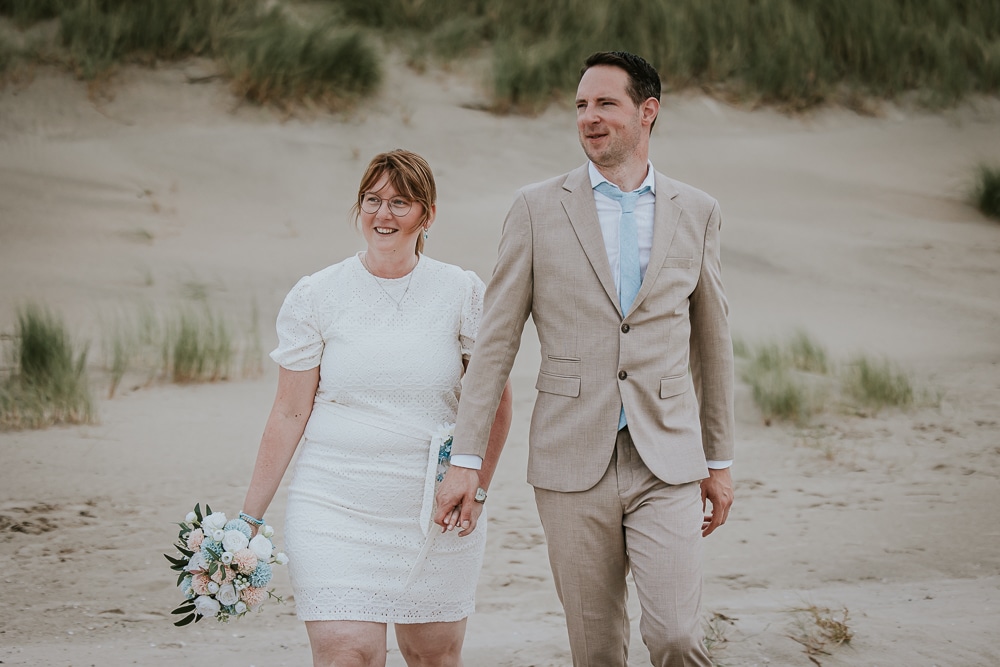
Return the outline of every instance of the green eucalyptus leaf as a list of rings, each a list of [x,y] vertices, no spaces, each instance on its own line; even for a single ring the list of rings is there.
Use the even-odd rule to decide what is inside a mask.
[[[200,619],[200,615],[191,614],[173,624],[176,626],[181,627],[189,624],[193,621],[198,622],[196,621]]]

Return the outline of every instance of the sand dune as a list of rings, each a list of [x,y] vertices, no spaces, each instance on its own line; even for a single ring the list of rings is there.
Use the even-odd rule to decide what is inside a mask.
[[[839,359],[861,351],[902,362],[939,402],[871,417],[827,413],[813,430],[764,425],[745,386],[738,387],[737,497],[730,523],[707,540],[706,617],[717,613],[714,655],[722,665],[997,665],[1000,657],[993,637],[1000,621],[1000,532],[992,518],[1000,472],[1000,225],[984,219],[963,202],[963,187],[975,163],[1000,157],[1000,103],[984,99],[938,114],[887,105],[879,118],[830,109],[792,118],[770,110],[741,110],[700,96],[666,97],[651,156],[658,169],[710,192],[723,203],[725,272],[735,333],[751,342],[805,329]],[[362,168],[374,152],[402,146],[426,155],[438,176],[440,203],[427,253],[490,276],[501,221],[518,186],[571,169],[582,161],[571,108],[553,108],[538,118],[497,117],[470,108],[483,100],[474,77],[394,68],[381,95],[345,117],[310,114],[285,119],[268,110],[235,106],[221,83],[189,85],[184,74],[204,66],[193,62],[155,71],[124,71],[110,100],[90,101],[82,84],[44,71],[30,85],[0,90],[0,331],[10,331],[18,305],[34,299],[62,312],[98,361],[103,320],[143,304],[168,310],[196,288],[217,308],[245,322],[256,303],[264,350],[274,344],[273,316],[294,281],[362,247],[346,218]],[[0,554],[6,563],[0,595],[0,660],[5,665],[300,665],[309,662],[308,640],[290,602],[234,623],[172,628],[169,612],[178,601],[166,560],[177,522],[196,500],[238,512],[273,392],[276,371],[269,364],[261,377],[208,385],[132,387],[99,404],[99,424],[0,434]],[[538,350],[529,327],[514,372],[515,422],[491,492],[490,547],[466,644],[466,664],[476,667],[562,667],[569,664],[568,645],[524,468]],[[814,627],[797,608],[847,609],[852,642],[810,658],[795,637]],[[630,665],[645,664],[635,618]],[[280,497],[269,513],[273,520],[284,512]],[[291,593],[280,569],[275,585]]]

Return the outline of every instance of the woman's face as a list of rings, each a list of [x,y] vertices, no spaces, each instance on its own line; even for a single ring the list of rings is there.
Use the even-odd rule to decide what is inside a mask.
[[[383,174],[370,189],[361,194],[360,226],[369,251],[375,253],[394,253],[415,254],[417,239],[430,224],[434,216],[433,207],[425,223],[420,223],[424,217],[424,208],[422,204],[411,200],[397,192],[387,175]],[[398,212],[408,206],[408,210],[401,214]],[[367,211],[375,209],[377,205],[377,209],[373,214]]]

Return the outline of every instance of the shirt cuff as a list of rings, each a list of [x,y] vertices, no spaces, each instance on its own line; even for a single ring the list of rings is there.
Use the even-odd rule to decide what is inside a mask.
[[[478,470],[482,469],[483,460],[480,456],[468,454],[453,454],[450,459],[450,464],[460,467]]]
[[[709,469],[722,469],[729,468],[733,464],[733,460],[719,461],[710,461],[712,460],[706,462]]]

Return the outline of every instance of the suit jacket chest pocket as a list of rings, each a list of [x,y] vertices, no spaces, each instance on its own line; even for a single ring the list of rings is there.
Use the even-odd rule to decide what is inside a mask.
[[[686,295],[691,293],[697,284],[698,274],[694,258],[689,257],[666,257],[656,278],[658,285],[670,291],[675,297],[680,293]]]
[[[693,258],[687,257],[666,257],[662,265],[662,269],[690,269],[694,262]]]

